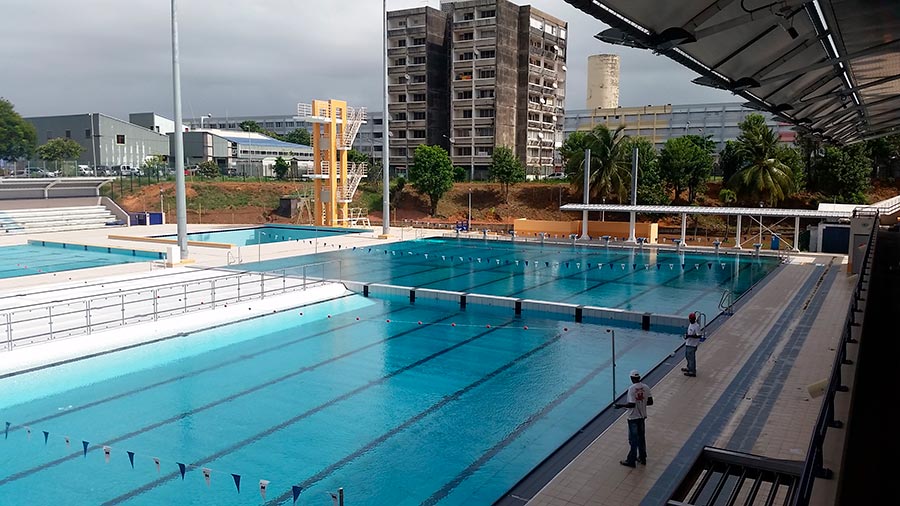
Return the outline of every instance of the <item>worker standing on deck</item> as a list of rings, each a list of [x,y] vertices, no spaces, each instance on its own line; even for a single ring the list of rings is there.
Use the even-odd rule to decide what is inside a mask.
[[[689,324],[686,333],[684,337],[685,341],[685,355],[687,362],[687,366],[682,369],[685,376],[696,377],[696,351],[701,339],[701,329],[695,313],[690,313],[689,318]]]
[[[647,418],[647,406],[653,405],[653,399],[648,386],[641,381],[640,373],[636,370],[631,370],[630,375],[632,385],[628,388],[626,396],[626,404],[613,404],[615,409],[626,408],[630,410],[627,417],[628,429],[628,438],[630,449],[627,458],[619,463],[628,467],[636,467],[636,462],[646,465],[645,419]]]

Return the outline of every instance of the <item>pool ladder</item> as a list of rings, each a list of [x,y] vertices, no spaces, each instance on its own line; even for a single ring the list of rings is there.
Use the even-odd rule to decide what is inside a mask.
[[[705,312],[699,311],[692,312],[695,314],[700,325],[701,330],[700,337],[701,342],[705,341],[706,337],[705,336],[705,328],[707,324],[707,316]]]
[[[718,308],[726,314],[730,315],[733,314],[734,297],[733,293],[729,290],[725,290],[723,293],[719,303]]]
[[[230,249],[227,253],[227,265],[242,264],[243,262],[240,246],[237,249],[237,255],[233,254]]]

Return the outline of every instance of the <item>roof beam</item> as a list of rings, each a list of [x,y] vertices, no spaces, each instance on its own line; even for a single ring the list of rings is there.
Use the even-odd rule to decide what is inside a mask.
[[[693,31],[707,21],[736,1],[737,0],[718,0],[709,5],[685,24],[683,28],[688,31]]]
[[[834,58],[828,58],[817,63],[812,64],[805,67],[773,76],[767,77],[759,81],[761,85],[774,83],[785,79],[789,79],[797,75],[807,73],[814,70],[831,67],[839,63],[846,62],[853,59],[866,56],[870,56],[895,51],[894,46],[900,43],[900,39],[897,39],[850,54],[845,55]]]

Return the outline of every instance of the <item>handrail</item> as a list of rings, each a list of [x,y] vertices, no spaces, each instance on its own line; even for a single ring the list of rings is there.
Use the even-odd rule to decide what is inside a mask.
[[[732,314],[732,310],[734,303],[733,293],[729,290],[725,290],[723,293],[718,305],[718,308],[722,311],[724,311],[728,314]]]
[[[806,458],[797,488],[797,492],[792,502],[792,506],[809,506],[816,478],[832,479],[833,472],[824,466],[823,455],[825,438],[829,427],[842,428],[844,423],[835,419],[835,398],[837,392],[846,392],[850,389],[842,382],[841,366],[852,363],[847,360],[847,344],[856,342],[852,336],[852,329],[856,324],[857,305],[861,297],[864,282],[868,283],[866,272],[873,260],[878,227],[878,214],[876,210],[872,228],[866,247],[859,276],[854,289],[849,310],[845,320],[843,330],[832,368],[832,374],[829,380],[822,406],[816,421],[808,449]],[[859,215],[868,215],[868,210],[866,210]]]

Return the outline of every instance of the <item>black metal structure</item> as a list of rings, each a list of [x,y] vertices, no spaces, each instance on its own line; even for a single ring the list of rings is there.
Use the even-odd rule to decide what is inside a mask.
[[[748,107],[767,111],[809,133],[831,142],[848,143],[900,132],[900,14],[895,0],[684,0],[665,2],[653,0],[564,0],[570,4],[612,27],[597,34],[599,40],[609,43],[647,49],[666,56],[701,75],[694,83],[730,91],[746,99]]]

